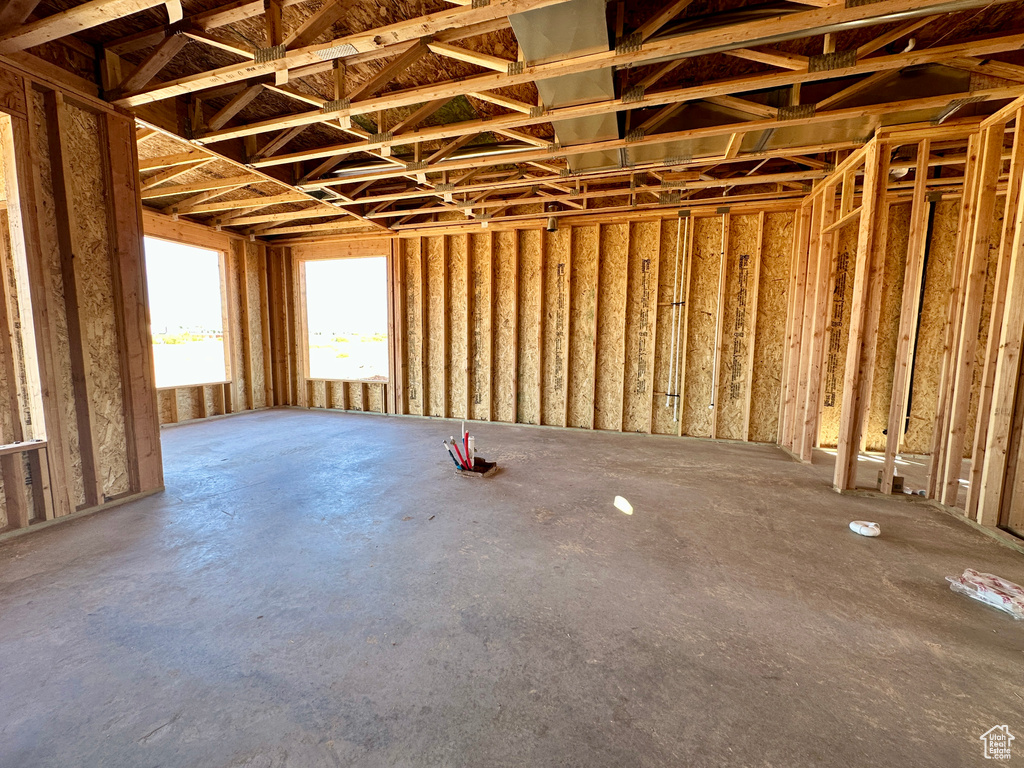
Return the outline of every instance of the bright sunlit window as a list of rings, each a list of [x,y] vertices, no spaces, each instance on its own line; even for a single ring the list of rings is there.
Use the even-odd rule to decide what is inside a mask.
[[[385,257],[372,257],[314,261],[305,262],[310,377],[320,379],[388,381],[387,273]]]
[[[220,257],[217,252],[154,238],[145,237],[145,257],[157,388],[185,386],[225,381],[228,377],[226,367]]]

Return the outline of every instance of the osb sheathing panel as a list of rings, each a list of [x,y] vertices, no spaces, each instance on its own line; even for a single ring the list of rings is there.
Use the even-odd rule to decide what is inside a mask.
[[[633,432],[649,432],[652,414],[653,341],[660,253],[660,221],[646,221],[631,224],[627,284],[625,353],[622,430]]]
[[[627,282],[630,224],[600,225],[601,246],[597,308],[597,341],[599,351],[596,374],[595,429],[618,431],[622,430]]]
[[[971,457],[976,426],[979,396],[985,360],[999,252],[1002,235],[1002,226],[1005,210],[1005,196],[996,196],[995,215],[989,239],[986,284],[980,320],[976,330],[978,342],[975,352],[975,362],[972,374],[972,386],[965,435],[964,458]]]
[[[870,451],[880,451],[885,449],[897,344],[899,337],[900,316],[910,224],[911,203],[892,204],[889,208],[884,271],[872,391],[864,437],[864,447]]]
[[[564,227],[553,233],[541,233],[545,237],[546,259],[544,273],[544,336],[543,340],[544,372],[542,387],[542,424],[560,426],[565,424],[566,402],[569,313],[570,229]]]
[[[519,239],[519,285],[520,289],[519,332],[520,345],[519,356],[518,422],[530,424],[540,424],[540,401],[538,397],[540,382],[541,359],[540,318],[542,310],[542,280],[541,267],[543,260],[540,230],[517,231]]]
[[[718,307],[718,289],[721,257],[723,216],[696,218],[694,225],[693,251],[691,261],[691,284],[688,311],[687,353],[684,361],[686,372],[683,406],[683,434],[710,437],[712,429],[712,385],[716,339],[716,330]]]
[[[494,243],[495,314],[492,321],[494,330],[494,359],[492,377],[494,404],[494,420],[508,422],[516,422],[516,407],[515,396],[518,367],[518,351],[514,343],[518,320],[516,294],[518,283],[517,232],[495,232]]]
[[[241,278],[246,294],[249,310],[247,327],[245,331],[249,336],[250,342],[253,397],[253,408],[267,407],[266,397],[262,326],[260,307],[260,282],[262,274],[261,266],[266,254],[265,246],[246,241],[246,273]]]
[[[838,438],[844,376],[848,343],[857,250],[858,226],[854,223],[843,227],[839,233],[832,294],[829,309],[829,321],[824,358],[819,433],[819,445],[823,447],[835,447]]]
[[[367,401],[366,410],[377,413],[384,413],[384,386],[380,384],[368,384],[366,389],[367,391]]]
[[[663,396],[667,387],[672,291],[676,253],[676,219],[657,221],[563,227],[554,233],[528,230],[404,239],[407,345],[405,354],[410,388],[409,413],[419,414],[417,392],[424,335],[427,339],[429,415],[441,415],[442,361],[447,360],[449,416],[463,417],[468,377],[472,418],[485,419],[490,395],[494,420],[538,423],[543,405],[543,424],[622,431],[653,431],[673,434],[678,430]],[[766,215],[759,292],[758,338],[752,386],[747,363],[759,216],[730,216],[730,290],[722,336],[727,360],[738,354],[740,375],[733,384],[730,366],[723,366],[719,399],[724,403],[719,436],[742,438],[742,406],[751,385],[751,436],[757,440],[775,440],[792,220],[792,213]],[[689,308],[686,433],[708,436],[711,424],[711,387],[721,241],[721,216],[697,217]],[[446,236],[449,247],[447,313],[441,261]],[[428,297],[426,334],[419,332],[421,291]],[[358,385],[348,385],[350,408],[361,410]],[[420,245],[427,257],[427,285],[421,285]],[[371,386],[366,409],[377,410],[376,389]],[[442,348],[442,318],[449,322],[447,349]],[[737,294],[746,271],[746,298]],[[493,312],[487,288],[491,279],[494,285]],[[470,296],[466,298],[468,264]],[[490,345],[495,353],[488,365]]]
[[[475,234],[469,236],[469,252],[472,294],[469,343],[470,361],[469,378],[471,387],[470,396],[470,414],[472,419],[485,420],[490,419],[490,390],[491,372],[489,344],[492,335],[490,302],[489,297],[491,289],[491,234]]]
[[[197,419],[202,416],[201,405],[202,387],[184,387],[176,389],[179,422],[187,421]]]
[[[327,397],[327,382],[320,380],[313,380],[309,382],[310,392],[310,406],[318,408],[328,408]]]
[[[661,241],[656,314],[653,390],[654,395],[652,428],[655,434],[676,434],[677,422],[673,420],[673,398],[665,397],[671,388],[670,375],[671,355],[673,336],[673,319],[682,319],[673,315],[674,289],[677,281],[682,282],[683,255],[681,248],[677,254],[677,240],[683,240],[682,218],[662,220],[661,225]]]
[[[228,366],[232,388],[234,410],[244,410],[246,405],[247,374],[243,351],[243,329],[241,315],[241,292],[244,284],[241,279],[241,255],[245,246],[241,241],[233,240],[230,249],[225,257],[225,275],[226,283],[224,292],[227,304],[224,308],[224,314],[227,322],[228,346],[226,353],[229,357]]]
[[[159,420],[161,425],[175,423],[174,404],[175,404],[176,390],[171,389],[169,390],[158,390],[158,406]]]
[[[346,389],[348,406],[349,410],[365,410],[362,397],[362,387],[360,383],[354,382],[346,382],[344,386]]]
[[[747,359],[748,337],[751,323],[753,263],[757,256],[759,216],[755,215],[730,216],[730,227],[726,263],[725,306],[722,323],[719,372],[715,406],[717,410],[716,438],[743,440],[743,416],[749,377]]]
[[[55,330],[56,344],[53,350],[54,378],[52,386],[63,393],[64,410],[61,417],[72,461],[70,496],[74,505],[79,506],[85,503],[80,442],[77,426],[77,417],[73,394],[72,372],[59,247],[57,238],[55,202],[53,190],[43,94],[33,91],[32,110],[35,132],[39,182],[37,206],[41,250],[46,260],[49,278],[47,288],[50,310],[50,320]]]
[[[106,149],[100,146],[101,133],[98,116],[68,103],[65,142],[65,149],[74,159],[74,172],[69,179],[71,199],[75,202],[74,222],[77,227],[74,267],[79,286],[78,301],[91,385],[91,425],[97,447],[97,467],[104,496],[113,497],[130,491],[130,484],[118,338],[114,302],[108,210],[110,203],[105,185],[104,166]]]
[[[794,213],[767,213],[765,217],[758,291],[757,316],[754,340],[754,368],[753,373],[749,440],[763,442],[774,442],[777,437],[782,362],[785,339],[785,325],[787,309],[790,258],[792,247]]]
[[[571,309],[568,372],[568,427],[593,428],[597,292],[599,257],[599,226],[582,226],[573,228],[571,235],[572,245],[571,257],[570,304]]]
[[[455,417],[469,418],[467,398],[468,342],[468,298],[467,294],[468,244],[468,235],[449,235],[449,303],[448,398],[449,414]]]
[[[443,411],[444,403],[444,365],[447,352],[442,343],[445,313],[448,311],[445,305],[444,274],[445,264],[444,237],[425,238],[427,254],[428,326],[428,391],[429,400],[427,414],[431,416],[447,416]]]
[[[423,398],[422,364],[423,342],[423,330],[421,326],[420,304],[423,299],[422,291],[424,287],[420,278],[420,244],[422,240],[417,238],[399,240],[400,258],[404,259],[405,279],[405,310],[406,314],[405,351],[405,363],[407,378],[407,389],[410,413],[418,415],[426,415]]]

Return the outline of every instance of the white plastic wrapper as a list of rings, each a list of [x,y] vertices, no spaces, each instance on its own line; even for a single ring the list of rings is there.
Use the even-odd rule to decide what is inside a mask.
[[[967,568],[961,576],[947,578],[952,590],[997,608],[1008,613],[1016,619],[1024,621],[1024,588],[992,574],[978,572]]]

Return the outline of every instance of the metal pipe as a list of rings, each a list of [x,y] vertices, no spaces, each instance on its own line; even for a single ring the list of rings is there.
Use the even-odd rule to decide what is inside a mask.
[[[670,320],[672,327],[670,346],[670,356],[669,381],[666,390],[665,408],[669,407],[674,391],[674,380],[676,345],[677,341],[676,334],[676,321],[678,308],[679,266],[681,246],[681,238],[682,216],[677,219],[677,237],[675,257],[674,280]]]
[[[688,310],[688,295],[685,288],[690,261],[691,243],[691,228],[693,224],[692,216],[688,216],[686,220],[683,236],[684,243],[683,248],[682,270],[683,274],[680,286],[680,310],[677,317],[677,340],[678,346],[674,384],[676,395],[674,399],[673,416],[673,422],[678,422],[683,394],[681,385],[683,370],[685,363],[682,354],[682,349],[684,345],[683,332],[686,314]]]
[[[722,317],[722,308],[718,307],[716,312],[715,341],[713,364],[713,371],[710,408],[714,408],[717,391],[720,344],[719,340],[720,326],[720,321]],[[720,272],[717,296],[722,300],[723,285],[725,277],[726,262],[727,214],[722,214]]]

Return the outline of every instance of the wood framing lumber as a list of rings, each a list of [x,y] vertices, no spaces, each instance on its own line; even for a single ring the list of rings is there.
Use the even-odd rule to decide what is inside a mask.
[[[161,5],[172,7],[166,0],[93,0],[28,24],[21,25],[0,35],[0,54],[10,54],[89,29],[119,18]],[[180,4],[178,10],[180,15]]]
[[[907,413],[907,398],[911,367],[913,363],[924,264],[929,213],[929,205],[925,198],[930,141],[925,139],[918,145],[905,270],[892,384],[880,491],[885,494],[892,494],[896,458],[904,431],[904,424]]]
[[[936,63],[967,54],[985,55],[1024,47],[1024,33],[959,43],[897,55],[875,57],[839,70],[795,71],[777,72],[712,81],[698,85],[643,94],[639,100],[619,99],[547,110],[537,117],[512,115],[494,119],[500,127],[514,128],[552,121],[695,100],[811,82],[883,71],[892,71],[926,63]],[[201,138],[203,144],[273,130],[304,122],[313,123],[334,117],[352,116],[400,106],[413,106],[428,100],[458,96],[510,85],[529,83],[541,75],[548,76],[547,65],[532,68],[531,72],[515,76],[482,75],[461,80],[422,86],[405,93],[396,93],[351,104],[347,109],[321,110],[266,120],[229,130],[211,132]],[[458,126],[458,130],[440,135],[425,133],[407,137],[407,143],[434,138],[447,138],[470,131],[478,131],[490,126],[467,121]]]
[[[858,239],[849,336],[834,479],[833,484],[836,490],[851,490],[856,487],[856,473],[862,432],[869,400],[873,373],[875,339],[872,332],[877,326],[876,286],[880,290],[882,279],[884,231],[879,231],[880,212],[884,205],[884,182],[888,173],[888,153],[875,138],[867,145],[864,159],[865,173],[862,213],[859,222]]]
[[[272,73],[282,68],[287,69],[359,53],[380,49],[387,45],[413,41],[433,34],[560,3],[565,0],[506,0],[478,7],[450,8],[434,13],[287,52],[283,58],[263,63],[249,62],[241,66],[233,65],[167,82],[155,88],[129,96],[122,100],[126,106],[135,106],[176,96],[231,82],[250,79]],[[163,0],[93,0],[100,3],[119,2],[133,2],[159,4]],[[904,2],[910,0],[886,0]]]

